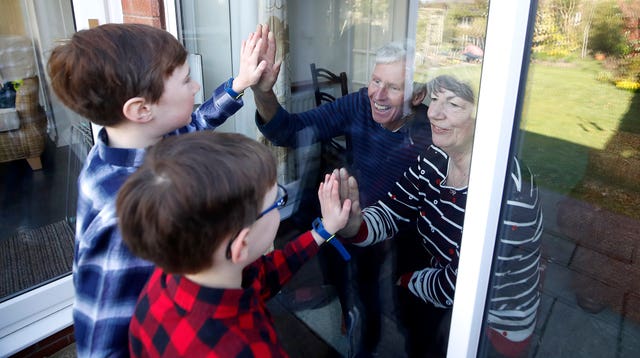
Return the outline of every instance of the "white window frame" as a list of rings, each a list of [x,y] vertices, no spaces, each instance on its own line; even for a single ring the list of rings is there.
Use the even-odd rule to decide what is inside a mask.
[[[536,1],[491,0],[490,5],[486,42],[478,104],[478,112],[469,187],[469,192],[458,275],[448,351],[448,357],[472,357],[476,356],[483,320],[484,308],[502,197],[512,132],[516,111],[523,65],[528,60],[523,58],[525,41],[531,6]],[[71,310],[74,296],[71,276],[69,275],[0,304],[0,356],[10,355],[59,331],[72,324]],[[240,9],[232,6],[232,13]],[[167,17],[167,22],[176,21]],[[237,29],[233,29],[237,39]],[[252,0],[249,5],[256,6]]]
[[[74,292],[71,274],[62,278],[13,298],[0,304],[0,316],[2,320],[0,324],[0,356],[7,356],[15,353],[72,325],[72,309]]]
[[[462,240],[447,357],[475,357],[483,324],[484,309],[498,225],[514,121],[517,116],[517,105],[523,72],[525,45],[531,5],[536,1],[490,0],[485,49],[482,68],[469,188]]]

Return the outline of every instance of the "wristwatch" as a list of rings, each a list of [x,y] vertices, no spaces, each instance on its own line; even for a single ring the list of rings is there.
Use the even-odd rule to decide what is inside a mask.
[[[349,261],[351,257],[347,250],[339,240],[335,239],[335,234],[331,234],[327,232],[322,223],[322,219],[318,217],[313,221],[312,226],[315,231],[328,243],[332,244],[338,251],[342,257],[345,261]]]
[[[233,90],[232,86],[234,78],[232,76],[226,83],[224,89],[230,96],[236,100],[240,99],[244,94],[244,91],[238,93]]]

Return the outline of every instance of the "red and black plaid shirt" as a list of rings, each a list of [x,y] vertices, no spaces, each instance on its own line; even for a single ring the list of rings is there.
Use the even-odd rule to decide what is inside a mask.
[[[212,357],[286,357],[287,353],[283,349],[276,335],[271,317],[264,302],[279,292],[281,288],[303,264],[316,254],[319,248],[308,231],[285,246],[283,250],[276,250],[262,257],[244,269],[242,289],[224,289],[203,287],[179,275],[167,274],[157,268],[140,295],[129,329],[129,347],[132,357],[173,357],[177,356]]]

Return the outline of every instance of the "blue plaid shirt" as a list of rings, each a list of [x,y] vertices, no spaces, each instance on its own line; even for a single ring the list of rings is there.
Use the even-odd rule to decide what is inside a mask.
[[[78,179],[79,188],[73,273],[75,296],[73,315],[78,356],[113,357],[128,356],[128,326],[141,290],[153,271],[153,264],[134,256],[123,242],[117,224],[115,201],[117,192],[126,179],[143,163],[145,149],[125,149],[109,147],[106,130],[102,129],[94,146],[90,151]],[[193,113],[191,123],[166,135],[177,135],[201,130],[214,129],[243,106],[242,100],[236,100],[224,91],[224,84],[215,90],[213,96]]]

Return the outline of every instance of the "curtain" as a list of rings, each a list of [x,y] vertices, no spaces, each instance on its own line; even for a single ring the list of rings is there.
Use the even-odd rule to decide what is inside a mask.
[[[274,34],[277,46],[277,54],[275,58],[283,60],[280,73],[278,79],[273,88],[279,102],[285,109],[289,109],[288,104],[291,97],[290,75],[289,40],[287,14],[287,0],[259,0],[259,23],[266,23]],[[278,161],[278,181],[284,183],[295,180],[295,159],[292,151],[287,148],[273,146],[260,134],[258,140],[270,146],[275,154]]]

